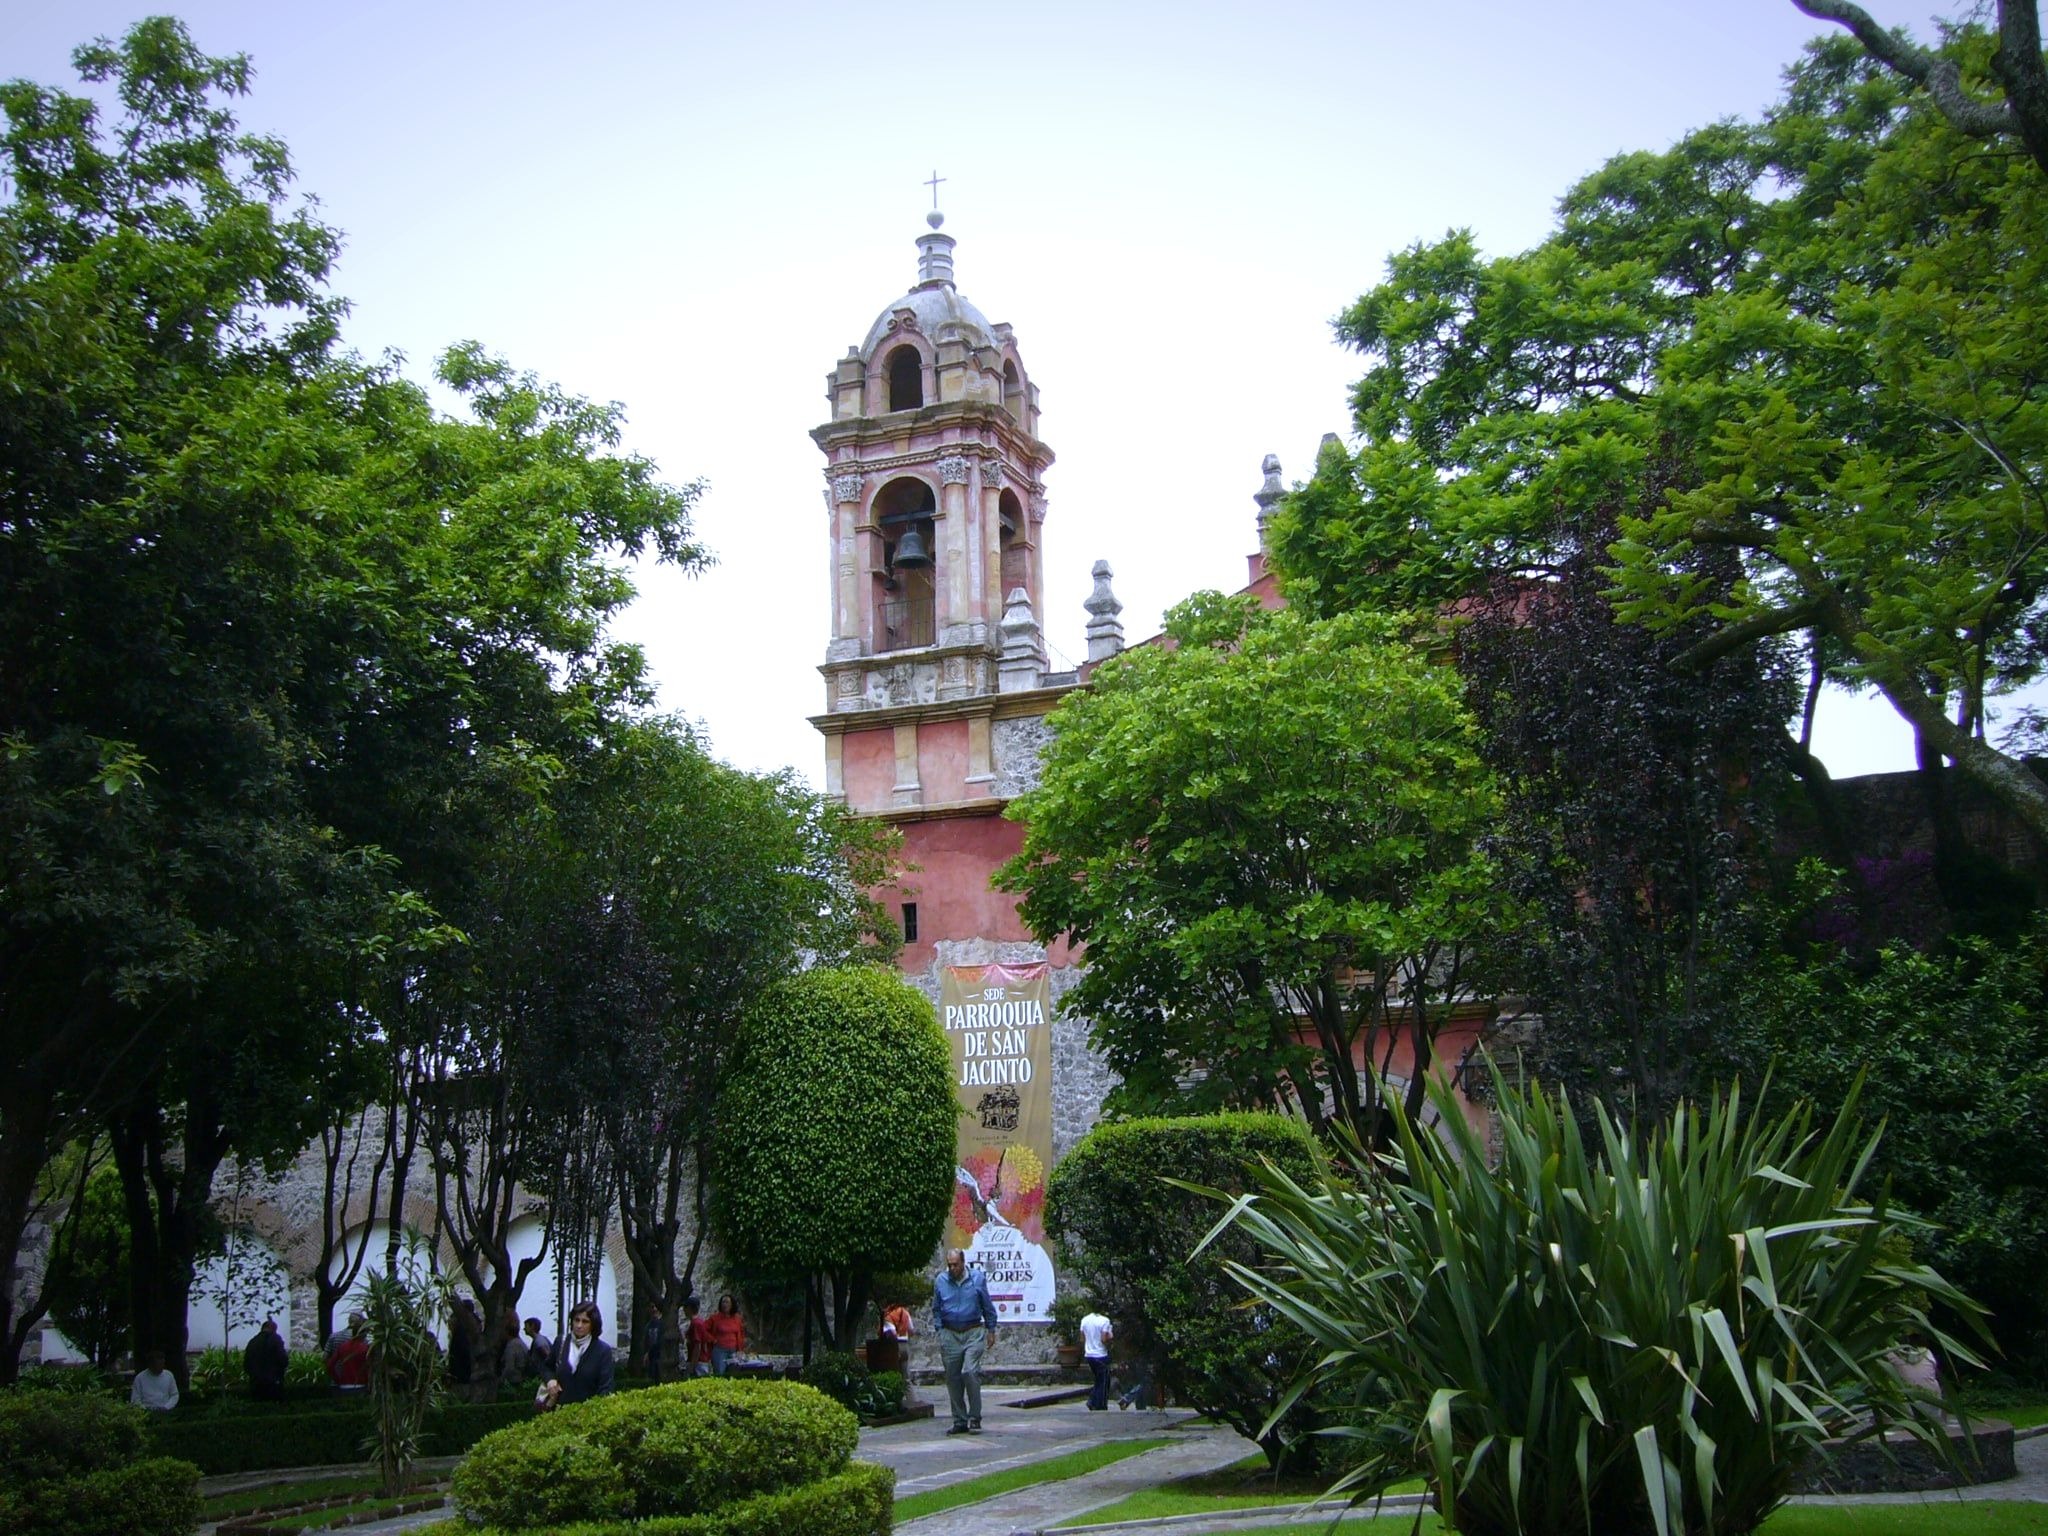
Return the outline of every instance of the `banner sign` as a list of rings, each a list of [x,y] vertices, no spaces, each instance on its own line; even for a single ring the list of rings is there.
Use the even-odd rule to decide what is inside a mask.
[[[1054,1294],[1054,1268],[1044,1244],[1043,1219],[1046,1176],[1052,1153],[1052,1013],[1049,966],[1042,964],[950,967],[942,973],[940,1014],[951,1049],[955,1082],[964,1113],[960,1122],[954,1200],[945,1245],[965,1249],[969,1264],[982,1267],[1001,1322],[1047,1323]]]

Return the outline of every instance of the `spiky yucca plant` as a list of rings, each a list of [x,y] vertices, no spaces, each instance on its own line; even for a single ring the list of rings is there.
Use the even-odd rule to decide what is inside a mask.
[[[359,1294],[369,1345],[369,1396],[372,1430],[364,1445],[380,1472],[382,1491],[389,1496],[402,1491],[409,1470],[419,1454],[427,1418],[440,1404],[442,1364],[436,1329],[449,1312],[451,1289],[446,1279],[424,1263],[416,1246],[403,1253],[392,1273],[370,1270]]]
[[[1629,1138],[1600,1111],[1598,1145],[1591,1150],[1564,1098],[1506,1084],[1496,1071],[1499,1145],[1494,1157],[1446,1087],[1433,1092],[1437,1129],[1399,1120],[1395,1152],[1378,1161],[1352,1141],[1306,1186],[1268,1167],[1209,1236],[1235,1223],[1270,1256],[1262,1267],[1228,1266],[1240,1285],[1312,1336],[1320,1358],[1294,1390],[1335,1401],[1393,1397],[1365,1426],[1331,1431],[1355,1438],[1345,1487],[1360,1495],[1401,1477],[1429,1478],[1449,1528],[1476,1536],[1596,1532],[1603,1536],[1728,1536],[1754,1530],[1785,1497],[1796,1465],[1814,1444],[1854,1423],[1897,1424],[1948,1453],[1941,1429],[1913,1413],[1882,1358],[1908,1329],[1925,1332],[1954,1360],[1977,1363],[1969,1349],[1935,1329],[1923,1309],[1934,1296],[1977,1326],[1980,1310],[1928,1268],[1899,1260],[1895,1233],[1907,1219],[1859,1196],[1878,1137],[1858,1128],[1854,1097],[1824,1129],[1806,1103],[1768,1119],[1734,1094],[1680,1109],[1641,1141]]]

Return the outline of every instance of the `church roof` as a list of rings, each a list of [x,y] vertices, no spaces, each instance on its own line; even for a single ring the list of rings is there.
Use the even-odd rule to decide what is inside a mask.
[[[971,346],[997,346],[995,329],[973,304],[960,295],[952,280],[952,237],[937,232],[943,217],[935,213],[927,217],[933,231],[918,238],[920,279],[910,290],[881,310],[860,348],[861,358],[871,361],[878,346],[893,333],[904,328],[904,311],[909,311],[917,329],[933,342],[955,338]]]

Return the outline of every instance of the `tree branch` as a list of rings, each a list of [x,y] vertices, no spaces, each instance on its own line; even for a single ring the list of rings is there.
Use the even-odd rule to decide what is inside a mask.
[[[1815,599],[1806,599],[1782,609],[1768,610],[1722,628],[1673,658],[1673,668],[1683,671],[1701,670],[1723,656],[1771,636],[1809,627],[1821,616],[1821,603]]]
[[[1791,0],[1795,7],[1811,17],[1845,26],[1870,55],[1891,70],[1927,90],[1939,111],[1958,131],[1976,138],[2018,137],[2043,171],[2048,175],[2048,68],[2043,62],[2036,0],[1998,0],[2000,46],[1991,63],[2007,95],[2004,103],[1989,102],[1971,95],[1963,86],[1957,61],[1919,46],[1879,25],[1862,7],[1844,0]]]

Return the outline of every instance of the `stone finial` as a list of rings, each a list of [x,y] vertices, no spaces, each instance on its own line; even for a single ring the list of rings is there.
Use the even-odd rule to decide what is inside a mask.
[[[953,250],[957,242],[954,238],[935,230],[918,238],[916,242],[919,252],[918,287],[937,285],[953,286],[954,280]]]
[[[1276,505],[1286,494],[1280,478],[1281,466],[1277,456],[1269,452],[1262,461],[1264,480],[1261,488],[1253,498],[1258,507],[1257,524],[1260,549],[1267,549],[1270,524]]]
[[[1025,691],[1037,687],[1041,679],[1043,648],[1041,631],[1026,589],[1019,585],[1010,589],[999,625],[1001,644],[998,672],[998,691],[1002,693]]]
[[[1091,569],[1095,587],[1083,606],[1091,616],[1086,629],[1089,662],[1096,663],[1118,654],[1124,647],[1124,631],[1119,618],[1123,606],[1111,589],[1112,570],[1107,560],[1097,560]]]

